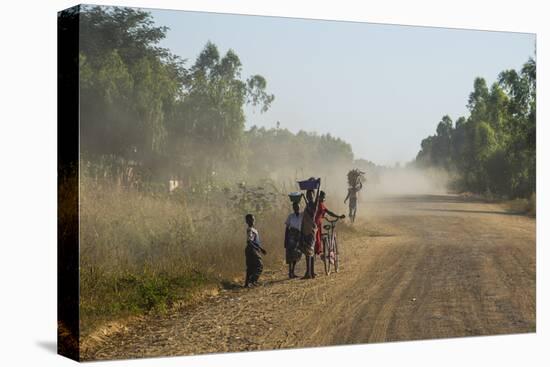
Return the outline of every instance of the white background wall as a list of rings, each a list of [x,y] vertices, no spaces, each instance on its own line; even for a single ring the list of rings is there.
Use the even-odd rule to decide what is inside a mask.
[[[56,12],[78,2],[57,0],[26,1],[9,0],[2,3],[2,18],[0,22],[0,90],[2,94],[0,113],[0,249],[0,366],[65,366],[74,363],[55,354],[56,326]],[[101,363],[106,366],[221,366],[264,366],[307,364],[334,366],[341,365],[457,366],[476,365],[496,366],[548,365],[550,340],[549,255],[548,205],[549,144],[543,141],[550,138],[548,123],[550,47],[549,17],[543,1],[471,0],[434,1],[425,0],[352,1],[244,0],[159,0],[109,1],[93,0],[98,4],[135,6],[326,19],[350,20],[401,24],[531,32],[537,32],[538,84],[538,147],[537,306],[537,334],[466,338],[431,341],[391,343],[345,347],[285,351],[225,354],[194,357],[182,357]]]

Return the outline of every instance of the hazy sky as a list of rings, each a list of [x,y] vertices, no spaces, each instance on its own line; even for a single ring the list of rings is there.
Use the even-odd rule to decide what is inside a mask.
[[[484,77],[490,86],[501,70],[513,68],[519,69],[529,56],[534,56],[535,34],[477,31],[284,18],[215,14],[162,10],[152,10],[156,23],[170,28],[162,45],[181,57],[189,59],[187,66],[192,64],[208,40],[216,44],[223,55],[230,47],[237,53],[243,65],[243,77],[259,73],[267,79],[269,92],[275,94],[275,100],[270,110],[263,114],[246,107],[247,127],[254,125],[272,127],[280,120],[281,126],[295,132],[301,129],[321,133],[330,133],[351,143],[356,158],[364,158],[379,164],[391,164],[410,161],[416,156],[423,138],[434,133],[437,124],[443,115],[449,114],[454,122],[459,116],[467,115],[466,102],[476,76]]]

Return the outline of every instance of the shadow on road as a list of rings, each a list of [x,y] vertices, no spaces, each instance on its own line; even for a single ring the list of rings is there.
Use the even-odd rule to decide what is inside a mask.
[[[401,195],[397,196],[386,196],[374,199],[369,200],[367,201],[378,203],[401,203],[399,202],[408,203],[422,202],[425,203],[488,203],[489,201],[481,198],[472,196],[466,197],[467,196],[449,195]]]
[[[472,210],[458,209],[446,209],[426,208],[414,208],[409,210],[421,211],[425,211],[446,212],[469,213],[476,214],[490,214],[505,215],[520,216],[524,214],[517,212],[495,211]]]

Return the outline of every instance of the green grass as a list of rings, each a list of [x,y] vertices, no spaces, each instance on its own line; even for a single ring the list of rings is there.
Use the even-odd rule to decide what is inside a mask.
[[[82,326],[83,336],[92,331],[95,326],[110,320],[152,311],[163,313],[177,301],[192,301],[194,296],[198,294],[204,287],[216,284],[216,280],[208,278],[205,274],[195,273],[176,275],[165,273],[143,273],[135,274],[129,273],[100,278],[92,288],[88,283],[86,291],[81,298],[80,310],[83,321]]]

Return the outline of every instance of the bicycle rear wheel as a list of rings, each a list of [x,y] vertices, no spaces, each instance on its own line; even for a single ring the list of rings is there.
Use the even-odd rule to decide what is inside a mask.
[[[338,248],[337,239],[336,235],[334,235],[333,243],[334,247],[333,249],[334,253],[334,270],[337,274],[339,270],[339,252]]]
[[[326,275],[330,275],[330,261],[329,248],[329,244],[328,237],[324,235],[323,240],[323,259],[324,267]]]

